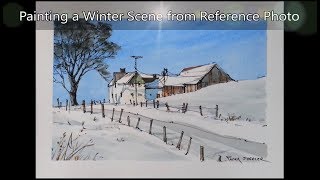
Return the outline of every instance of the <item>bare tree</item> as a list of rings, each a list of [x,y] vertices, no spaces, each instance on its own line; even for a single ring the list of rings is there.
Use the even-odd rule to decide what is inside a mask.
[[[106,81],[110,74],[107,70],[108,66],[105,61],[108,59],[114,58],[120,48],[118,45],[108,40],[112,33],[111,25],[100,22],[87,22],[82,19],[76,22],[71,21],[65,24],[58,22],[55,23],[54,36],[54,59],[53,72],[54,70],[53,81],[56,83],[61,84],[63,88],[67,91],[70,97],[71,105],[78,105],[77,98],[77,92],[80,81],[84,75],[90,71],[96,70]]]

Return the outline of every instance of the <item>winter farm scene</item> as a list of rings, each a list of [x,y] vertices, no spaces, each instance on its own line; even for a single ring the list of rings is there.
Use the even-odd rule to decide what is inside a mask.
[[[268,163],[268,146],[267,137],[268,123],[266,119],[266,30],[118,30],[105,23],[79,21],[65,24],[55,24],[54,39],[52,122],[52,143],[51,160],[56,161],[84,161],[128,160],[133,161],[189,161],[221,163]]]

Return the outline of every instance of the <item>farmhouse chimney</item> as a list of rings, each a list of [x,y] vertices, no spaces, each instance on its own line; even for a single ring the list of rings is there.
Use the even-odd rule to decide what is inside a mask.
[[[120,73],[125,73],[125,71],[126,73],[125,68],[120,68]]]
[[[122,77],[126,75],[126,73],[125,68],[120,68],[120,72],[114,72],[114,76],[115,82],[122,78]]]

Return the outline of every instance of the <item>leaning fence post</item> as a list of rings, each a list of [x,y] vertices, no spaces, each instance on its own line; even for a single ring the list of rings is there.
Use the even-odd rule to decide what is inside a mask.
[[[115,108],[113,108],[112,114],[111,121],[113,121]]]
[[[166,144],[167,142],[166,131],[166,127],[164,125],[163,128],[163,140]]]
[[[144,103],[140,102],[141,108],[143,104]]]
[[[192,137],[190,137],[188,146],[187,150],[188,151],[184,154],[187,155],[190,149]]]
[[[121,119],[123,111],[123,109],[121,109],[119,120],[119,123],[121,123]]]
[[[153,105],[155,109],[155,100],[153,100]]]
[[[68,99],[66,99],[66,112],[68,109]]]
[[[127,116],[127,121],[129,127],[130,125],[130,118],[131,117]]]
[[[140,117],[139,117],[136,125],[136,129],[140,128],[139,127]]]
[[[204,147],[202,146],[200,146],[200,161],[204,161]]]
[[[157,107],[158,109],[159,107],[159,101],[158,99],[156,103]]]
[[[147,106],[147,99],[146,101],[146,108]]]
[[[167,109],[167,111],[170,111],[168,103],[166,101],[165,105]]]
[[[87,113],[86,112],[85,100],[84,99],[82,103],[83,107],[83,113]]]
[[[152,128],[153,119],[151,119],[150,122],[149,134],[152,134],[151,130]]]
[[[101,102],[102,110],[102,117],[105,118],[104,103],[103,105]]]
[[[182,131],[177,145],[176,148],[178,148],[180,151],[182,139],[183,137],[184,131]]]
[[[90,114],[94,113],[93,112],[93,101],[91,99],[91,105],[90,103],[91,110]]]
[[[201,104],[199,107],[200,111],[200,115],[203,116]]]
[[[216,117],[218,117],[218,106],[217,104],[215,110],[216,108]]]

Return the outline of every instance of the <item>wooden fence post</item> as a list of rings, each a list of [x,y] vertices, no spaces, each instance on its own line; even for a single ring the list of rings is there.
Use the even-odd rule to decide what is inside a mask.
[[[123,111],[123,109],[121,109],[119,120],[119,123],[121,123],[121,119]]]
[[[140,102],[141,108],[143,104],[144,103]]]
[[[147,108],[147,104],[148,104],[146,99],[146,106]]]
[[[91,110],[90,114],[94,113],[93,112],[93,101],[91,99],[91,105],[90,103]]]
[[[149,134],[152,134],[151,129],[152,131],[152,127],[153,119],[151,119],[150,122]]]
[[[105,116],[104,105],[105,104],[101,103],[102,109],[102,117],[105,118]]]
[[[170,111],[168,103],[166,101],[165,105],[167,109],[167,111]]]
[[[167,142],[166,131],[166,127],[164,125],[163,128],[163,140],[166,144]]]
[[[127,121],[129,128],[130,126],[130,118],[131,117],[127,116]]]
[[[114,118],[114,113],[115,109],[114,107],[112,113],[111,122],[112,122]]]
[[[186,113],[188,109],[188,103],[186,103],[185,109],[184,113]]]
[[[184,113],[185,109],[185,103],[183,103],[182,108],[182,113]]]
[[[60,105],[59,98],[57,98],[57,107],[60,108]]]
[[[218,106],[217,104],[215,110],[216,108],[216,117],[218,117]]]
[[[139,128],[140,117],[139,117],[136,125],[136,129],[140,129]]]
[[[177,148],[180,150],[181,146],[182,139],[183,137],[184,131],[182,131],[180,136],[179,141],[176,147]]]
[[[70,114],[71,106],[71,102],[70,100],[68,105],[69,107],[69,112]]]
[[[153,105],[155,109],[155,100],[153,100]]]
[[[192,137],[190,137],[188,146],[187,150],[188,151],[184,154],[187,155],[190,149]]]
[[[66,99],[66,112],[68,109],[68,99]]]
[[[82,103],[83,107],[83,113],[87,113],[86,112],[85,100],[84,99]]]
[[[200,161],[204,161],[204,147],[202,146],[200,146]]]
[[[200,111],[200,115],[203,116],[201,104],[199,107]]]

